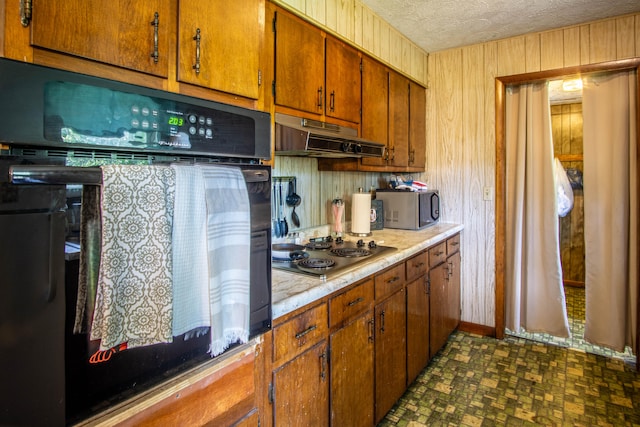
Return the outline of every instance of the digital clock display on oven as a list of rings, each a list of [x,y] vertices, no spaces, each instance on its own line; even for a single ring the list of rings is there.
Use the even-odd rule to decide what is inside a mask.
[[[168,121],[168,125],[173,126],[177,126],[179,127],[183,125],[184,123],[184,118],[176,116],[169,116]]]

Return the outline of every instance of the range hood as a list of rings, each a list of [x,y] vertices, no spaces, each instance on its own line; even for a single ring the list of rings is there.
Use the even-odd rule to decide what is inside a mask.
[[[383,157],[386,145],[370,141],[357,137],[357,130],[350,128],[313,120],[300,118],[279,113],[275,114],[275,155],[302,156],[327,157],[332,158],[359,157]]]

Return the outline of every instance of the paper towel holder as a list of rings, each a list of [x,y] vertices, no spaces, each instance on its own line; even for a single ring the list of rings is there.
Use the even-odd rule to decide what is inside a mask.
[[[349,234],[353,236],[360,237],[365,237],[373,235],[370,228],[370,226],[368,231],[367,232],[361,231],[353,231],[354,221],[354,201],[352,198],[352,211],[351,226],[352,228]],[[363,193],[363,191],[362,187],[360,187],[357,194],[365,194],[369,195],[369,193]],[[370,208],[366,210],[370,213]]]

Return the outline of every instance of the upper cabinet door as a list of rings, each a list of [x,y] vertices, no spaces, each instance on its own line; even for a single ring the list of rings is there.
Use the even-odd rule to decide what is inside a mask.
[[[279,9],[275,13],[275,104],[311,113],[322,114],[324,110],[324,38],[320,30],[286,12]]]
[[[363,55],[362,62],[362,108],[361,133],[363,138],[384,144],[388,142],[388,70],[378,62]],[[361,158],[362,164],[369,165],[384,166],[386,163],[384,158]]]
[[[259,98],[260,35],[262,18],[265,12],[260,8],[261,0],[244,0],[239,2],[220,0],[197,1],[193,0],[179,0],[178,32],[178,80],[184,82],[254,99]]]
[[[325,73],[326,84],[325,105],[325,114],[330,117],[346,120],[355,123],[360,123],[361,97],[361,82],[360,57],[357,50],[328,35],[326,42],[325,58],[326,62]]]
[[[408,165],[409,149],[409,80],[397,73],[392,71],[389,75],[389,144],[390,154],[388,164],[392,166],[398,166],[400,167]]]
[[[410,103],[409,108],[409,118],[410,122],[409,133],[409,166],[424,168],[426,161],[426,91],[422,86],[410,81],[409,96]]]
[[[32,16],[32,45],[51,50],[106,63],[163,77],[168,76],[169,31],[170,5],[170,0],[150,0],[142,2],[135,2],[124,0],[105,1],[101,0],[34,1]]]

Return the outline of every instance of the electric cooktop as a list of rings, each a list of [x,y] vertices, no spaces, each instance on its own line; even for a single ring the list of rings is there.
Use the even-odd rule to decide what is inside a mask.
[[[340,237],[334,238],[328,236],[310,240],[301,250],[292,251],[288,258],[272,258],[272,267],[281,270],[318,277],[323,280],[345,272],[358,266],[381,257],[398,249],[391,247],[378,245],[374,240],[366,241],[361,239],[356,242],[344,240]]]

